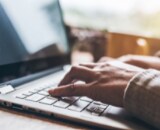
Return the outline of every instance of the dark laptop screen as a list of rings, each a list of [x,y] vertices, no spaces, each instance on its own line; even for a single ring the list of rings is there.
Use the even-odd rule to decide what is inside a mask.
[[[24,76],[29,73],[29,74],[35,72],[47,69],[52,67],[56,65],[60,65],[65,56],[69,53],[69,49],[64,25],[62,16],[61,11],[58,0],[1,0],[0,3],[0,80],[1,80],[7,77],[7,81],[11,79],[8,77],[14,77]]]

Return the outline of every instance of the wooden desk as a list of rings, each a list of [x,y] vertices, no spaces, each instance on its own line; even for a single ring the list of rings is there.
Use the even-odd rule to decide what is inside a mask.
[[[4,108],[0,108],[0,128],[2,128],[4,130],[93,130],[93,129],[86,127],[88,126],[83,126],[79,124],[75,124],[70,122],[68,122],[58,119],[49,119],[45,117],[37,116],[38,115],[29,114],[12,110],[9,110]]]

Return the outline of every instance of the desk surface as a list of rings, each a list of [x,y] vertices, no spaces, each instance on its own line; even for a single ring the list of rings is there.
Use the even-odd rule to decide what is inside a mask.
[[[55,119],[47,119],[46,117],[42,117],[31,114],[24,113],[15,111],[13,110],[9,110],[2,108],[0,108],[0,128],[3,128],[3,130],[21,130],[19,129],[28,130],[90,130],[92,129],[85,126],[81,126],[80,124],[76,124],[68,122],[64,122],[63,120]]]

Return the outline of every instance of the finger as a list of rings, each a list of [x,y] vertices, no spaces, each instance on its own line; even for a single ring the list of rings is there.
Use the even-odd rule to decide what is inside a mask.
[[[65,96],[63,97],[68,96],[87,96],[88,94],[88,88],[86,84],[74,84],[74,87],[73,84],[69,84],[71,85],[68,85],[56,88],[48,91],[51,96],[59,96],[57,97],[61,96],[59,97],[63,96],[61,97]]]
[[[71,68],[71,69],[65,76],[59,84],[59,86],[70,84],[72,81],[79,80],[87,82],[89,82],[93,80],[96,74],[95,73],[93,70],[86,67],[79,66],[75,66]]]
[[[107,64],[105,63],[88,63],[84,64],[80,64],[80,66],[83,66],[89,68],[93,70],[98,70],[105,65]]]
[[[100,63],[111,61],[116,59],[109,57],[103,57],[97,62]]]
[[[92,68],[91,69],[97,66],[97,64],[95,63],[82,63],[78,65],[83,66],[88,68]]]
[[[122,62],[129,63],[132,61],[133,61],[133,60],[135,56],[131,55],[124,55],[126,56],[122,56],[116,59]]]

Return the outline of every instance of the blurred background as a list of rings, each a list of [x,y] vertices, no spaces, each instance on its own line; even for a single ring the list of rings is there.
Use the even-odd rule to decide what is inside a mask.
[[[156,52],[160,50],[160,0],[154,0],[151,1],[141,0],[79,0],[59,0],[61,5],[70,45],[72,52],[71,56],[73,65],[82,62],[97,62],[102,57],[106,56],[116,58],[126,54],[149,55],[155,55]],[[67,39],[64,30],[63,21],[60,14],[61,14],[55,0],[30,0],[26,1],[18,0],[0,0],[0,39],[4,49],[4,46],[8,51],[7,43],[2,41],[7,40],[10,51],[14,51],[13,55],[17,56],[10,55],[0,47],[0,52],[4,52],[0,56],[0,60],[2,59],[8,61],[7,56],[11,61],[15,62],[15,60],[22,61],[19,59],[36,59],[35,57],[44,58],[46,53],[49,56],[59,54],[63,54],[69,50]],[[17,32],[11,32],[12,28],[8,26],[9,22],[3,20],[4,16],[2,7],[1,6],[2,4]],[[9,33],[9,32],[20,37],[19,41],[9,38]],[[13,43],[14,40],[14,44],[19,46],[20,50],[18,51],[18,47],[14,50],[10,43]],[[3,36],[5,31],[6,37]],[[23,49],[23,51],[19,52]]]
[[[92,55],[85,53],[89,58],[91,60],[97,61],[100,57],[105,56],[118,57],[125,54],[154,55],[160,48],[160,1],[158,0],[147,1],[145,0],[86,0],[76,0],[72,1],[68,0],[60,0],[61,5],[63,10],[65,22],[68,27],[70,36],[70,42],[76,55],[78,51],[85,52],[90,52]],[[72,58],[76,60],[78,58]],[[88,60],[83,58],[82,58],[84,60]]]
[[[126,33],[139,34],[148,36],[159,37],[160,35],[160,1],[158,0],[147,1],[145,0],[118,0],[120,1],[114,0],[76,0],[72,1],[68,0],[60,0],[63,8],[66,23],[73,26],[80,27],[86,27],[94,29],[106,30],[120,32]]]

